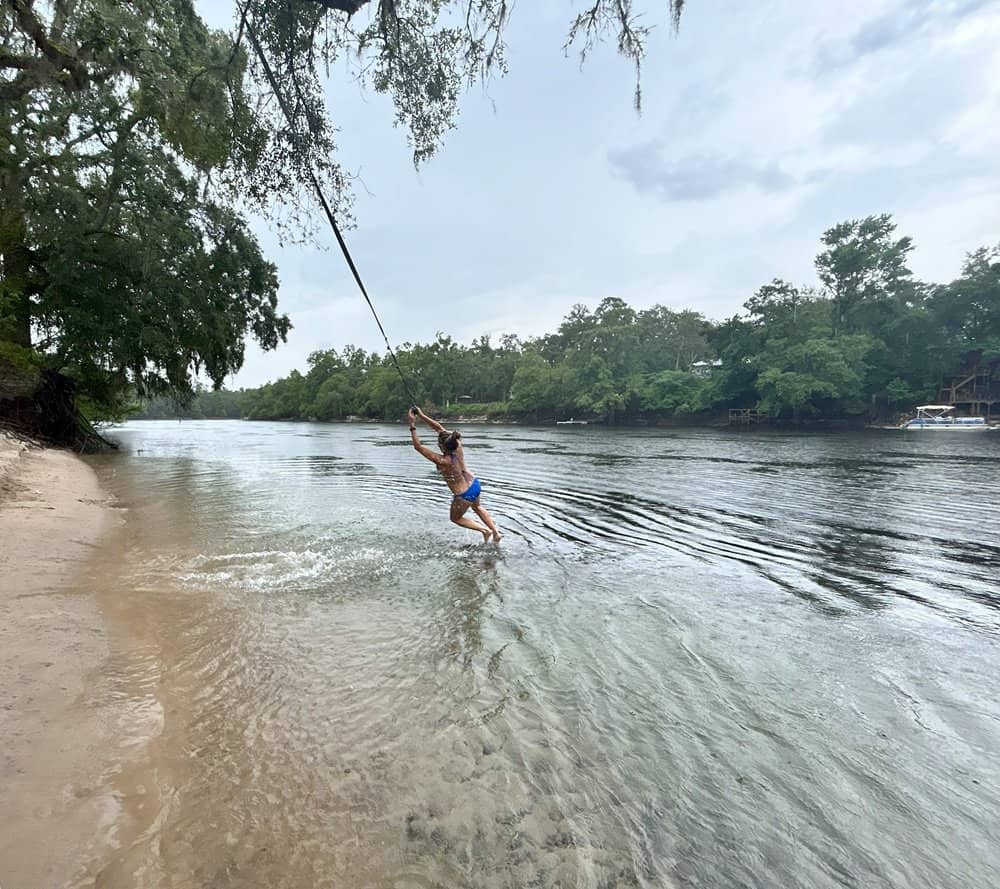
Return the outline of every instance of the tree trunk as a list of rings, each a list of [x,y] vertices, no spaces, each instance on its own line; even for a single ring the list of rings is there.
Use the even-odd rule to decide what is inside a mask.
[[[30,296],[32,284],[31,254],[26,241],[27,233],[22,201],[23,175],[19,169],[1,169],[0,174],[0,343],[7,342],[26,348],[31,347],[31,311]]]

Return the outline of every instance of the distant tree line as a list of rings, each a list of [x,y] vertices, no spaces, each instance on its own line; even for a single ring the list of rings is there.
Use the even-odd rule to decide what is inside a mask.
[[[431,344],[404,344],[397,353],[421,402],[446,414],[478,414],[534,421],[571,416],[621,422],[705,416],[747,406],[786,420],[874,418],[895,415],[920,401],[935,398],[942,383],[975,364],[996,368],[1000,361],[1000,245],[968,254],[960,278],[946,285],[916,281],[907,264],[913,245],[910,237],[897,238],[892,217],[881,215],[842,223],[824,232],[816,262],[818,285],[801,287],[779,279],[761,287],[745,302],[744,311],[718,324],[691,310],[675,311],[660,305],[637,311],[614,296],[603,300],[594,310],[575,305],[555,333],[525,340],[506,334],[495,343],[485,335],[466,347],[441,333]],[[243,417],[249,419],[342,420],[352,416],[376,419],[399,419],[408,407],[404,391],[388,357],[349,346],[312,353],[306,369],[255,389],[200,393],[185,407],[160,400],[147,403],[139,416]]]

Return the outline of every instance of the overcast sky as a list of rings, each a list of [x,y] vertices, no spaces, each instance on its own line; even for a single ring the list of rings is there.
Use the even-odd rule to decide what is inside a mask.
[[[644,69],[642,116],[632,109],[633,69],[608,46],[590,56],[583,68],[561,50],[576,2],[517,3],[508,35],[510,74],[465,95],[457,128],[432,160],[415,172],[404,131],[393,127],[391,104],[335,71],[328,87],[329,104],[340,127],[341,163],[362,176],[355,207],[357,226],[346,237],[393,343],[429,341],[441,330],[466,343],[481,333],[535,335],[554,330],[571,306],[617,295],[638,309],[658,303],[720,319],[734,314],[757,287],[775,276],[810,284],[821,231],[844,219],[888,211],[917,244],[910,266],[924,281],[956,278],[966,251],[1000,241],[1000,3],[995,0],[775,0],[737,4],[727,0],[689,0],[677,36],[666,25],[663,2],[650,0],[648,20],[663,16]],[[310,351],[352,344],[380,351],[381,336],[337,249],[280,245],[264,221],[254,223],[265,253],[279,268],[282,307],[294,324],[288,343],[268,355],[249,347],[245,367],[229,386],[254,386],[302,368]],[[233,5],[225,0],[197,0],[209,24],[231,28]]]

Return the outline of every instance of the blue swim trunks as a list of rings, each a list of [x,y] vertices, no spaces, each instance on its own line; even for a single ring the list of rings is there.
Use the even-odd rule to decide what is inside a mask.
[[[476,477],[466,491],[459,495],[455,495],[455,499],[463,499],[471,503],[473,503],[480,496],[481,490],[480,480]]]

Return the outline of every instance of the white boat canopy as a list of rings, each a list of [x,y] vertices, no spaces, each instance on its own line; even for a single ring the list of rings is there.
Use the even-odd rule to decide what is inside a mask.
[[[930,410],[937,411],[948,411],[953,410],[953,405],[924,405],[922,406],[917,406],[915,410],[922,411],[926,411]]]

